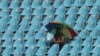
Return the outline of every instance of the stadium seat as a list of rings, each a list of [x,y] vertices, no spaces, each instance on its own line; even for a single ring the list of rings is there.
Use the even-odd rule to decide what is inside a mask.
[[[20,15],[19,8],[15,9],[17,8],[13,9],[10,15],[12,17],[16,18],[17,16],[17,19]]]
[[[87,37],[82,44],[82,46],[85,46],[92,45],[93,39],[92,41],[92,37]]]
[[[42,21],[42,17],[40,16],[36,16],[34,17],[33,17],[31,22],[29,23],[34,24],[38,22],[39,23],[43,22]]]
[[[78,6],[79,7],[83,5],[84,5],[84,1],[82,0],[75,0],[74,5]]]
[[[63,1],[64,0],[55,0],[55,2],[53,4],[54,8],[57,8],[62,5]]]
[[[61,15],[63,16],[57,16],[54,21],[57,22],[64,22],[65,20],[65,16]]]
[[[86,0],[84,5],[91,6],[94,4],[94,0]]]
[[[45,8],[49,8],[47,7],[51,6],[51,0],[44,0],[42,3],[42,7]]]
[[[2,0],[0,3],[0,9],[7,9],[8,7],[8,0]]]
[[[33,0],[31,7],[34,9],[40,6],[41,6],[41,0]]]
[[[8,17],[9,15],[8,11],[9,13],[8,9],[3,9],[2,11],[1,9],[0,16],[1,17]]]
[[[89,14],[99,14],[99,6],[95,5],[94,5],[90,11]]]
[[[94,42],[93,46],[100,46],[100,41],[99,43],[100,39],[100,37],[99,39],[100,35],[98,38],[97,36],[97,40]]]
[[[99,53],[100,51],[100,47],[99,46],[95,46],[93,50],[92,51],[93,55],[91,56],[96,56],[100,55]]]
[[[13,0],[10,5],[9,8],[14,9],[15,8],[19,8],[19,0]]]
[[[100,4],[100,0],[96,0],[95,4],[93,5],[99,5],[100,6],[99,2]]]
[[[21,15],[26,16],[30,16],[32,11],[31,8],[31,7],[24,9],[21,14]]]
[[[63,5],[67,7],[70,7],[73,3],[75,1],[71,0],[64,0]]]

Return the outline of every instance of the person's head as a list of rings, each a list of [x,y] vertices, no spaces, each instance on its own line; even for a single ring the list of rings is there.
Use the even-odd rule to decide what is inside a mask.
[[[61,28],[59,26],[57,29],[56,27],[56,32],[61,32]]]

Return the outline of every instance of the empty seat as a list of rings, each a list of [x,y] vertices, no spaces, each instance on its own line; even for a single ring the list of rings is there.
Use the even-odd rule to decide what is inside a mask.
[[[84,14],[81,15],[77,18],[76,23],[78,24],[84,22],[82,23],[86,22],[87,18],[88,20],[88,16],[86,15],[82,15]]]
[[[93,55],[91,56],[96,56],[100,55],[99,51],[100,53],[100,47],[99,46],[95,46],[93,50],[92,51]]]
[[[100,10],[98,5],[94,5],[90,11],[89,14],[99,14],[99,10]]]
[[[44,10],[42,6],[40,6],[36,8],[32,14],[32,15],[41,16],[43,15],[43,10]]]
[[[31,7],[34,9],[40,6],[41,6],[41,0],[33,0]]]
[[[85,46],[92,45],[93,39],[92,41],[92,37],[87,37],[83,43],[82,46]]]
[[[61,15],[65,15],[65,7],[63,6],[59,6],[61,7],[57,7],[59,8],[55,11],[55,15],[59,15],[57,16]]]
[[[42,47],[38,49],[36,53],[37,56],[45,56],[46,52],[46,47]]]
[[[1,17],[8,17],[9,15],[8,11],[9,13],[8,9],[3,9],[2,11],[1,9],[0,16]]]
[[[56,55],[59,50],[59,45],[57,44],[53,44],[51,48],[49,49],[47,53],[48,55],[49,56],[56,56]]]
[[[71,0],[64,0],[63,5],[67,7],[70,7],[73,3],[75,1]]]
[[[84,0],[75,0],[74,5],[79,6],[80,6],[84,5]]]
[[[94,4],[94,0],[86,0],[84,5],[91,6]]]
[[[13,9],[14,8],[19,8],[19,2],[20,4],[19,0],[13,0],[10,5],[9,8]]]
[[[64,0],[55,0],[53,4],[54,8],[57,8],[62,5],[63,1]]]
[[[85,5],[84,5],[79,9],[78,14],[88,14],[89,10],[89,7]]]
[[[54,21],[57,22],[64,22],[65,20],[65,16],[61,15],[63,16],[57,16]]]
[[[96,0],[95,5],[99,5],[100,6],[99,2],[100,4],[100,0]]]
[[[8,0],[4,0],[0,1],[0,9],[7,9],[8,7]]]
[[[93,46],[100,46],[100,41],[99,43],[100,39],[100,37],[99,39],[100,35],[98,38],[97,36],[97,40],[94,42]]]
[[[66,14],[70,15],[77,14],[78,10],[78,7],[76,5],[72,5],[74,6],[71,6],[68,10]]]
[[[42,7],[45,8],[49,8],[47,7],[51,6],[51,0],[44,0],[42,3]]]
[[[100,28],[100,19],[97,23],[96,27],[95,28],[99,30],[100,30],[99,26]]]
[[[9,16],[16,18],[17,16],[17,19],[20,15],[20,13],[19,8],[16,9],[15,7],[11,12]]]
[[[40,16],[36,16],[34,17],[33,17],[31,22],[29,23],[34,24],[38,22],[39,23],[43,22],[42,21],[42,17]]]
[[[52,6],[50,6],[45,10],[44,15],[51,16],[55,15],[54,14],[54,7]]]

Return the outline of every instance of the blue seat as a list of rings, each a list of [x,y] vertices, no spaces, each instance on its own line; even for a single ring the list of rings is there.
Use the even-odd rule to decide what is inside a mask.
[[[40,6],[36,8],[32,14],[33,15],[38,16],[42,16],[43,14],[43,10],[44,10],[42,6]]]
[[[1,17],[5,17],[5,18],[9,16],[8,9],[3,9],[2,11],[1,9],[0,16]]]
[[[8,0],[2,0],[0,3],[0,9],[7,9],[8,7]]]
[[[84,5],[84,1],[82,0],[75,0],[74,5],[79,6],[80,6]]]
[[[42,22],[43,25],[46,25],[50,22],[54,20],[53,16],[46,16]]]
[[[65,23],[71,26],[72,27],[74,27],[75,19],[76,19],[75,15],[70,15],[66,18]]]
[[[13,51],[13,47],[5,47],[7,48],[3,51],[2,55],[5,56],[9,56],[9,54],[12,54],[14,50]]]
[[[87,18],[88,19],[87,15],[83,15],[83,14],[79,16],[76,21],[77,25],[79,23],[81,23],[84,22],[82,23],[86,22]]]
[[[70,15],[77,14],[78,10],[78,7],[76,5],[72,5],[74,6],[71,6],[68,10],[66,14]]]
[[[7,28],[7,22],[5,20],[1,19],[0,20],[0,32],[4,32]]]
[[[100,47],[99,46],[95,46],[93,50],[92,51],[93,55],[91,56],[96,56],[100,55]]]
[[[18,25],[19,24],[12,24],[8,26],[7,31],[13,31],[11,32],[17,31]]]
[[[24,9],[21,14],[21,15],[26,16],[30,16],[32,11],[31,8],[31,7]]]
[[[5,40],[11,40],[13,37],[13,32],[9,31],[7,31],[3,34],[2,39]]]
[[[86,0],[84,5],[91,6],[94,4],[94,0]]]
[[[9,16],[17,18],[16,17],[18,18],[20,15],[19,9],[17,8],[18,9],[14,8]]]
[[[30,2],[32,1],[28,0],[23,0],[22,4],[21,4],[20,8],[24,9],[30,7],[31,3]]]
[[[82,46],[87,46],[92,45],[92,41],[93,43],[92,37],[87,37],[83,43],[82,42]]]
[[[35,55],[40,56],[45,56],[46,52],[46,47],[42,47],[38,49]]]
[[[84,22],[79,22],[81,23],[77,23],[74,27],[75,30],[83,30],[84,28]]]
[[[41,39],[37,42],[36,46],[39,47],[46,47],[46,39]]]
[[[100,0],[96,0],[95,5],[99,5],[100,7]]]
[[[99,14],[99,6],[95,5],[94,5],[90,11],[89,14]]]
[[[38,22],[40,24],[42,21],[42,17],[40,16],[36,16],[34,17],[33,17],[31,22],[29,23],[34,24]]]
[[[31,7],[35,9],[36,8],[40,6],[41,4],[41,0],[34,0],[32,3]]]
[[[89,31],[85,29],[83,29],[79,34],[79,36],[83,39],[87,37],[88,37],[89,33]]]
[[[80,56],[89,56],[90,53],[92,49],[91,46],[86,46],[82,49],[81,53],[83,54]]]
[[[78,14],[88,14],[89,10],[89,7],[85,5],[84,5],[79,9]]]
[[[74,47],[70,50],[69,54],[70,52],[70,56],[78,56],[78,54],[81,50],[80,45],[76,45],[78,46],[72,46]]]
[[[58,54],[59,49],[59,45],[57,44],[53,44],[51,48],[49,49],[47,53],[48,55],[49,56],[56,56],[57,52]]]
[[[97,40],[94,42],[93,46],[100,46],[100,41],[99,43],[100,39],[100,35],[98,38],[97,36]]]
[[[100,22],[99,24],[100,21],[100,20],[99,20],[96,27],[95,28],[99,30],[100,30]]]
[[[24,45],[26,47],[35,46],[36,42],[35,39],[28,39]]]
[[[63,1],[61,0],[55,0],[55,2],[53,4],[54,8],[57,8],[62,5]]]
[[[75,1],[71,0],[64,0],[63,5],[67,7],[70,7],[73,3]]]
[[[54,7],[52,6],[50,6],[45,10],[44,15],[51,16],[55,15],[54,14]]]
[[[71,49],[70,45],[69,44],[65,44],[61,50],[59,52],[59,56],[66,56],[69,52]]]
[[[24,53],[24,48],[22,47],[18,47],[14,50],[13,54],[16,55],[20,56],[21,55]]]
[[[14,34],[13,39],[14,40],[16,40],[24,37],[24,32],[19,30]]]
[[[25,52],[26,56],[35,56],[36,51],[37,53],[37,48],[34,46],[32,46],[28,48]]]
[[[10,18],[9,18],[5,16],[6,17],[3,17],[0,19],[1,23],[6,24],[8,24]]]
[[[64,22],[65,21],[65,17],[63,15],[61,16],[57,16],[54,21],[57,22]]]
[[[96,25],[96,23],[94,22],[90,23],[88,23],[85,28],[85,29],[90,30],[94,30],[94,29]]]
[[[13,9],[14,8],[18,8],[19,6],[19,2],[20,4],[19,0],[13,0],[10,5],[10,6],[8,7]]]
[[[96,29],[95,29],[90,33],[90,37],[95,38],[97,38],[99,36],[99,32],[100,30]]]
[[[45,38],[45,34],[44,30],[40,30],[39,31],[37,34],[36,32],[35,39],[40,39]]]
[[[20,38],[16,40],[13,45],[14,47],[19,48],[19,47],[23,48],[24,44],[24,43],[23,39]]]
[[[55,15],[59,15],[57,16],[61,15],[65,15],[65,7],[63,6],[59,6],[61,7],[57,7],[59,8],[55,11]]]
[[[51,6],[51,0],[44,0],[42,3],[42,7],[45,8],[49,8],[47,7]]]
[[[35,39],[35,35],[34,31],[27,31],[29,32],[25,35],[24,39],[26,40]]]

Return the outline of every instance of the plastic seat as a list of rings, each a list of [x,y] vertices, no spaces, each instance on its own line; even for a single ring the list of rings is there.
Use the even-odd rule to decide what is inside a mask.
[[[24,9],[21,14],[21,15],[26,16],[30,16],[32,11],[31,8],[31,7]]]
[[[34,38],[33,40],[32,37],[30,40],[29,38],[26,42],[24,46],[26,47],[35,46],[36,42]]]
[[[7,9],[8,7],[8,0],[2,0],[0,3],[0,9]]]
[[[100,28],[100,19],[97,23],[97,26],[95,28],[99,30],[100,30],[99,26]]]
[[[41,4],[41,0],[34,0],[32,3],[31,7],[35,9],[36,8],[40,6]]]
[[[63,6],[59,6],[61,7],[57,7],[59,8],[55,11],[55,15],[59,15],[57,16],[61,15],[65,15],[65,7]]]
[[[19,8],[19,0],[13,0],[10,5],[9,8],[13,8],[11,9],[15,8]]]
[[[57,22],[64,22],[65,21],[65,17],[63,16],[57,16],[54,21]]]
[[[17,48],[20,47],[22,47],[23,49],[24,43],[23,39],[20,38],[15,41],[13,46]]]
[[[24,32],[19,30],[15,33],[15,34],[13,38],[13,40],[16,40],[24,37]]]
[[[46,39],[41,39],[37,42],[36,46],[39,47],[46,47]]]
[[[94,0],[86,0],[84,5],[91,6],[94,4]]]
[[[0,16],[1,17],[5,17],[5,18],[9,16],[8,9],[3,9],[2,11],[1,9]]]
[[[95,5],[94,5],[90,11],[89,14],[99,14],[99,6]]]
[[[35,35],[34,31],[27,31],[29,32],[25,35],[24,39],[26,40],[35,39]]]
[[[31,5],[30,2],[32,1],[28,0],[23,0],[22,4],[21,4],[20,8],[25,9],[23,8],[27,8]]]
[[[34,24],[38,22],[40,24],[42,21],[42,17],[40,16],[37,16],[33,17],[33,18],[31,22],[31,24]]]
[[[68,9],[68,10],[66,14],[70,15],[77,14],[78,10],[78,7],[74,5],[72,6]]]
[[[7,48],[3,51],[2,55],[5,56],[9,56],[10,53],[11,55],[13,51],[14,51],[12,47],[5,47]]]
[[[74,46],[69,53],[70,53],[70,56],[77,56],[81,49],[80,50],[80,45],[76,46]]]
[[[92,38],[93,37],[87,37],[83,43],[82,46],[85,46],[92,45],[92,41],[93,43]]]
[[[90,37],[95,38],[97,38],[99,35],[99,30],[97,29],[95,29],[90,33]]]
[[[75,15],[70,15],[66,18],[65,23],[71,26],[72,27],[74,27],[75,19],[76,19]]]
[[[100,42],[98,41],[100,41],[100,37],[97,37],[97,39],[94,43],[93,46],[100,46]]]
[[[59,45],[57,44],[53,44],[51,48],[49,49],[47,53],[48,55],[49,56],[55,56],[59,50]]]
[[[82,22],[78,23],[74,26],[75,31],[76,30],[83,30],[84,26],[84,23]]]
[[[18,8],[16,9],[17,8],[13,9],[10,15],[12,17],[16,18],[17,16],[17,19],[20,15],[19,9]]]
[[[32,46],[25,51],[26,56],[35,56],[35,54],[37,50],[38,49],[34,46]]]
[[[50,6],[45,10],[44,15],[51,16],[55,15],[54,14],[54,7],[52,6]]]
[[[78,14],[88,14],[89,10],[89,7],[85,5],[84,5],[79,9]]]
[[[99,46],[95,46],[95,47],[92,51],[93,55],[91,56],[96,56],[100,55],[99,53],[100,51],[100,47]]]
[[[71,49],[69,44],[65,44],[61,50],[59,52],[59,56],[66,56],[69,52]]]
[[[93,30],[95,28],[96,24],[97,23],[91,22],[93,23],[88,23],[86,27],[84,28],[88,30]]]
[[[0,32],[4,32],[7,28],[7,23],[3,22],[0,20]]]
[[[95,5],[99,5],[100,7],[100,0],[96,0]]]
[[[84,5],[84,1],[82,0],[75,0],[74,5],[79,6],[80,6]]]
[[[55,2],[53,4],[54,8],[57,8],[62,5],[63,1],[59,0],[55,0]]]
[[[80,56],[89,56],[91,50],[91,46],[86,46],[82,49],[81,53],[83,54]]]
[[[83,39],[87,37],[88,37],[89,33],[89,31],[85,29],[83,30],[79,33],[79,36]]]
[[[46,16],[42,22],[43,25],[46,25],[50,22],[54,20],[53,16]]]
[[[87,15],[82,15],[84,14],[80,15],[76,21],[77,24],[81,23],[84,22],[82,23],[86,22],[87,18],[88,19]]]
[[[63,5],[67,7],[70,7],[73,3],[75,1],[71,0],[64,0]]]
[[[47,7],[51,6],[51,0],[44,0],[42,3],[42,7],[45,8],[49,8]]]
[[[43,10],[44,10],[42,6],[40,6],[36,8],[32,14],[33,15],[38,16],[42,16],[43,14]]]
[[[44,47],[42,47],[38,49],[36,53],[37,56],[45,56],[46,52],[46,48]]]
[[[22,47],[18,47],[14,50],[13,54],[15,55],[19,55],[18,56],[24,53],[24,48]]]
[[[35,35],[35,39],[40,39],[45,38],[44,30],[39,30],[39,32]]]
[[[3,34],[2,39],[5,40],[11,40],[13,36],[13,32],[9,31],[7,31]]]

